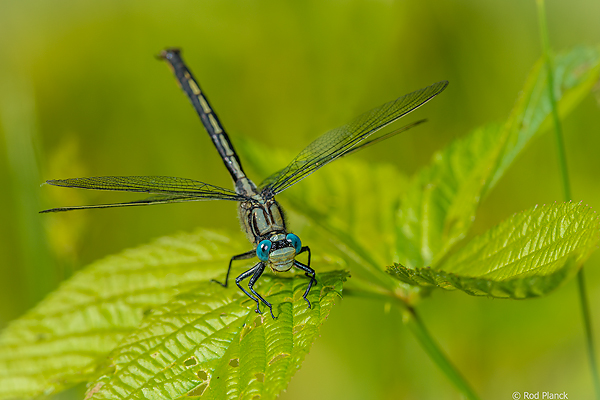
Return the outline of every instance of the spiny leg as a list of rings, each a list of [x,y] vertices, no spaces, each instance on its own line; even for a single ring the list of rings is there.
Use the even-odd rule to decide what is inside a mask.
[[[269,307],[272,318],[276,319],[273,313],[272,309],[272,305],[256,292],[253,287],[264,271],[265,267],[264,263],[260,263],[260,267],[257,268],[253,275],[250,279],[248,286],[251,292],[267,306]],[[259,308],[259,304],[257,300],[257,307],[256,312],[260,314]]]
[[[259,300],[253,296],[240,285],[240,282],[245,279],[253,275],[261,265],[264,270],[264,266],[261,261],[254,266],[248,270],[239,275],[235,280],[238,287],[250,298],[257,303],[257,308],[256,312],[260,313],[258,306],[259,304]]]
[[[304,271],[305,271],[305,275],[311,279],[305,292],[303,296],[304,300],[308,303],[308,308],[311,308],[311,304],[307,297],[313,284],[317,283],[315,276],[315,272],[312,268],[297,261],[294,261],[294,266]],[[310,249],[309,251],[309,256],[310,254]]]
[[[304,253],[304,252],[308,252],[308,259],[307,266],[310,267],[311,261],[311,251],[309,247],[310,246],[303,246],[298,254],[298,255]]]
[[[233,256],[230,260],[226,276],[225,283],[223,283],[217,280],[213,279],[211,281],[217,283],[226,288],[228,285],[228,280],[232,266],[232,262],[235,260],[241,260],[253,258],[253,257],[257,255],[255,250],[250,250],[250,251],[240,254]]]

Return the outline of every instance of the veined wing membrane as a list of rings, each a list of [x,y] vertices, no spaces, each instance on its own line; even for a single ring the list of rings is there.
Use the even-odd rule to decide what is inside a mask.
[[[400,128],[389,132],[385,134],[366,141],[362,141],[357,145],[352,147],[348,150],[339,155],[339,157],[344,157],[354,153],[365,148],[392,137],[398,134],[406,131],[410,129],[427,121],[426,119],[423,119],[404,126]]]
[[[363,145],[362,141],[374,133],[424,104],[443,91],[448,85],[448,81],[442,81],[408,94],[365,113],[356,118],[347,124],[332,130],[319,137],[310,144],[286,167],[270,176],[261,183],[261,189],[270,191],[274,195],[278,194],[330,162],[340,157],[361,149]],[[371,144],[394,135],[387,134],[366,143]],[[412,124],[406,127],[407,129],[417,124]],[[406,130],[403,128],[398,131]]]
[[[58,212],[88,209],[109,208],[133,206],[138,206],[160,204],[194,201],[210,200],[209,198],[167,195],[157,195],[144,199],[135,201],[119,203],[113,203],[92,205],[60,207],[40,211],[40,213],[45,213]]]
[[[46,184],[63,187],[113,191],[136,192],[148,193],[157,195],[143,200],[121,203],[56,208],[42,211],[47,212],[67,211],[77,209],[102,208],[156,204],[190,201],[213,200],[223,200],[244,201],[250,199],[231,190],[189,179],[183,178],[159,176],[107,176],[105,177],[97,177],[77,178],[58,180],[48,180]]]

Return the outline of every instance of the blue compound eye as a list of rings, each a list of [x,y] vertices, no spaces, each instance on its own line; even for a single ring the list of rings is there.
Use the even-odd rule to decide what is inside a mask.
[[[300,238],[296,235],[292,233],[289,233],[286,237],[286,238],[292,245],[295,249],[297,255],[301,250],[302,246]]]
[[[269,253],[271,249],[273,243],[269,240],[264,240],[259,243],[259,244],[256,249],[256,253],[258,258],[262,261],[267,261],[269,257]]]

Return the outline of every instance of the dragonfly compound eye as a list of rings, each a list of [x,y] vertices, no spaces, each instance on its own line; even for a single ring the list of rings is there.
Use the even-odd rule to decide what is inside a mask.
[[[301,250],[302,246],[300,238],[296,235],[292,233],[289,233],[286,237],[286,238],[292,245],[295,249],[296,253],[299,253]]]
[[[256,253],[258,258],[262,261],[266,261],[268,260],[270,251],[272,246],[272,242],[269,240],[264,240],[259,243],[259,244],[256,249]]]

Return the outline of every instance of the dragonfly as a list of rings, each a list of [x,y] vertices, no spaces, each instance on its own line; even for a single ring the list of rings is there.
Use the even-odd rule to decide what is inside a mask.
[[[179,48],[168,48],[160,53],[159,58],[166,61],[199,117],[233,180],[235,189],[228,189],[191,179],[163,176],[108,176],[47,180],[46,184],[62,187],[112,191],[149,193],[150,197],[135,201],[115,203],[54,208],[40,211],[44,213],[87,209],[136,206],[206,200],[228,200],[238,202],[238,214],[242,229],[253,246],[252,250],[231,257],[224,282],[216,281],[227,289],[233,261],[258,258],[258,262],[235,278],[236,284],[242,292],[256,303],[256,312],[261,314],[260,307],[261,303],[268,307],[272,318],[275,319],[271,304],[253,288],[267,267],[275,273],[285,272],[295,268],[303,272],[309,280],[303,298],[311,309],[308,296],[312,287],[317,282],[315,269],[311,268],[311,249],[303,244],[298,236],[290,231],[282,207],[275,199],[277,195],[334,160],[396,135],[420,124],[426,120],[420,120],[385,134],[373,135],[383,128],[426,103],[444,90],[449,83],[445,80],[405,95],[362,114],[350,122],[320,136],[299,153],[286,167],[268,177],[258,187],[246,176],[240,160],[223,126],[198,83],[184,62]],[[295,257],[307,252],[307,263],[300,262]],[[241,283],[248,278],[247,289]]]

